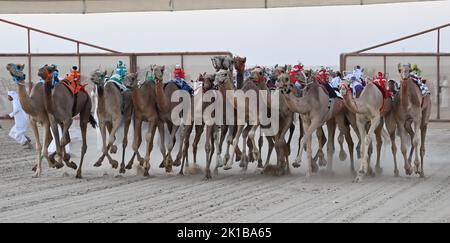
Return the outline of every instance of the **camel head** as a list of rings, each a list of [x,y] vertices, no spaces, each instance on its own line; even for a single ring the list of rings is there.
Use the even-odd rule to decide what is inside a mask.
[[[398,67],[398,71],[402,80],[405,80],[409,78],[412,70],[411,64],[410,63],[406,64],[400,64],[399,62]]]
[[[222,67],[223,69],[232,71],[234,67],[234,62],[233,58],[226,56],[225,58],[224,56],[222,63]]]
[[[163,77],[165,68],[164,64],[163,66],[158,65],[154,65],[152,66],[151,67],[151,72],[153,75],[155,79],[156,83],[162,83],[163,81]]]
[[[227,70],[221,69],[216,73],[214,81],[214,85],[219,86],[219,87],[224,85],[227,81],[231,81],[231,76],[232,76],[231,72]]]
[[[288,74],[285,73],[281,73],[283,74],[279,75],[276,81],[276,86],[279,91],[283,94],[288,94],[292,91],[292,87],[290,77]]]
[[[26,79],[26,75],[24,73],[24,69],[25,65],[23,64],[16,64],[10,63],[8,64],[7,64],[6,68],[10,73],[16,83],[21,83]]]
[[[260,83],[263,82],[265,83],[265,72],[264,68],[258,66],[250,70],[250,77],[249,75],[248,79],[254,82]]]
[[[209,90],[214,89],[215,84],[214,86],[215,76],[217,75],[213,74],[207,74],[203,75],[204,80],[203,82],[203,86],[204,90]]]
[[[130,73],[126,75],[124,79],[124,85],[128,88],[132,89],[138,86],[138,74],[136,73]]]
[[[246,57],[242,57],[236,56],[233,58],[234,66],[234,68],[238,71],[242,73],[244,72],[245,68],[246,61]]]
[[[38,76],[42,78],[43,80],[47,81],[51,81],[51,80],[53,76],[53,72],[57,71],[56,66],[54,65],[46,65],[41,68],[40,68],[38,72]]]
[[[105,79],[107,75],[107,71],[101,71],[100,69],[96,69],[91,75],[90,79],[92,83],[98,86],[104,85]]]
[[[214,68],[217,72],[221,69],[223,68],[222,65],[223,60],[223,56],[215,56],[211,58],[212,64]]]

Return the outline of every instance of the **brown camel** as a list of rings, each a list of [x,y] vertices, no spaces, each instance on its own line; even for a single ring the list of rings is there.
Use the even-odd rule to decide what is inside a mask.
[[[194,112],[203,112],[207,106],[211,105],[211,102],[207,102],[195,103],[196,99],[203,96],[207,91],[215,89],[213,84],[215,76],[214,74],[208,74],[204,73],[200,74],[196,82],[200,85],[199,91],[195,93],[191,100],[191,125],[183,125],[183,132],[181,138],[180,148],[176,159],[174,162],[175,165],[177,161],[182,161],[182,165],[179,173],[182,175],[184,174],[183,170],[186,161],[186,171],[191,171],[193,174],[199,168],[197,164],[197,147],[204,130],[205,125],[202,120],[202,124],[195,124],[194,117]],[[190,170],[188,155],[189,142],[190,136],[194,127],[195,127],[195,136],[194,140],[192,144],[193,150],[193,159],[194,165],[192,170]],[[207,143],[210,143],[209,151],[206,156],[210,159],[214,152],[214,147],[212,143],[214,141],[212,136],[209,136],[209,139]]]
[[[426,135],[431,112],[431,102],[430,95],[423,96],[420,89],[411,78],[411,64],[398,64],[398,69],[401,79],[400,98],[400,102],[395,113],[396,115],[397,126],[400,132],[401,140],[401,149],[404,159],[404,167],[407,175],[411,175],[413,172],[423,177],[425,176],[423,165],[424,162]],[[412,141],[411,156],[414,150],[414,166],[411,166],[411,159],[407,158],[406,136],[407,130],[412,125],[413,140]],[[419,158],[419,142],[420,144],[420,161]]]
[[[22,108],[29,116],[29,123],[35,137],[36,142],[37,162],[34,168],[35,172],[34,177],[40,177],[42,170],[42,160],[45,156],[49,164],[49,167],[53,167],[58,166],[48,157],[48,147],[52,139],[52,136],[50,130],[50,121],[44,106],[44,84],[39,82],[33,86],[29,95],[26,90],[25,85],[25,75],[23,72],[25,65],[9,63],[6,68],[10,73],[17,85],[17,91]],[[37,124],[39,123],[43,126],[44,136],[42,141],[41,141]]]
[[[89,122],[94,129],[97,124],[91,113],[92,104],[91,103],[90,97],[86,91],[80,90],[75,96],[64,83],[65,80],[57,83],[52,92],[51,85],[51,78],[56,67],[47,65],[39,69],[38,75],[45,80],[45,100],[44,104],[48,113],[54,136],[55,142],[60,157],[65,155],[64,147],[70,142],[70,138],[68,135],[68,131],[73,121],[73,117],[79,114],[80,116],[80,125],[82,136],[82,143],[80,163],[77,171],[76,178],[82,178],[82,166],[84,161],[84,157],[87,150],[87,126]],[[59,123],[63,132],[61,142],[59,142],[59,136],[57,126]],[[68,163],[66,160],[66,165],[76,170],[76,164],[72,162]]]
[[[377,159],[376,170],[381,173],[380,158],[381,148],[382,144],[381,135],[384,123],[383,120],[383,116],[389,113],[391,106],[391,99],[384,99],[383,94],[377,86],[372,82],[368,82],[368,83],[358,98],[353,98],[348,85],[343,85],[341,91],[343,95],[345,105],[349,111],[356,114],[356,119],[358,131],[361,138],[360,159],[360,168],[353,182],[361,182],[365,173],[373,174],[370,164],[369,152],[365,147],[371,145],[373,136],[376,135],[377,145]],[[369,127],[367,132],[367,126]]]
[[[128,141],[128,132],[131,121],[133,110],[131,95],[131,91],[127,90],[121,90],[118,84],[110,81],[105,83],[107,72],[102,72],[97,69],[91,74],[91,80],[96,86],[98,94],[98,100],[97,113],[99,121],[99,126],[101,133],[103,145],[102,150],[102,155],[93,166],[100,167],[106,155],[113,168],[118,168],[118,162],[112,159],[109,153],[109,150],[114,153],[118,150],[114,144],[116,137],[116,133],[123,123],[124,135],[122,145],[123,150],[121,163],[119,173],[125,173],[125,154]],[[107,144],[106,132],[107,128],[109,133],[109,140]]]
[[[164,129],[163,124],[160,119],[156,103],[155,86],[157,85],[152,81],[146,81],[139,85],[138,77],[136,73],[130,73],[125,77],[124,84],[132,91],[131,95],[134,109],[133,118],[134,131],[133,150],[134,152],[132,157],[126,167],[126,169],[131,169],[136,156],[140,164],[140,165],[144,167],[144,176],[149,176],[150,164],[150,156],[153,149],[153,141],[157,126],[160,132]],[[148,122],[149,124],[148,130],[145,137],[147,145],[146,150],[145,158],[142,158],[139,152],[139,148],[142,141],[142,132],[141,130],[143,122]],[[163,74],[160,66],[156,68],[152,68],[152,76],[162,78]],[[163,156],[166,154],[164,140],[161,139],[160,149]],[[163,132],[160,136],[163,137]]]

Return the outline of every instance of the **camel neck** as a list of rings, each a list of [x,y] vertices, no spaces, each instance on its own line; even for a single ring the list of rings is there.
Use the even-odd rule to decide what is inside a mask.
[[[238,68],[236,77],[237,85],[237,89],[242,89],[244,78],[244,72],[239,70]]]
[[[36,115],[36,110],[34,106],[33,108],[33,102],[32,104],[31,99],[25,88],[25,85],[22,83],[17,85],[17,89],[19,96],[19,100],[24,111],[29,115],[34,116]]]
[[[155,92],[157,103],[158,108],[160,111],[165,113],[170,112],[170,103],[168,99],[170,97],[166,97],[164,90],[164,85],[162,81],[163,80],[157,80],[156,85]]]
[[[45,92],[44,97],[44,105],[48,113],[53,113],[52,95],[52,88],[51,81],[50,79],[46,79],[44,82],[44,88]]]

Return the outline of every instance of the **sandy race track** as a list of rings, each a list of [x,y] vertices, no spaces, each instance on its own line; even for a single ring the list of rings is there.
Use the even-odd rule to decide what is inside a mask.
[[[96,148],[96,134],[94,130],[89,130],[89,149],[84,167],[84,178],[80,180],[74,178],[75,172],[67,168],[59,170],[49,168],[45,160],[42,178],[32,179],[33,173],[31,169],[36,160],[35,150],[26,150],[14,143],[7,135],[12,123],[8,121],[0,121],[3,127],[0,131],[0,222],[265,222],[450,222],[450,129],[432,124],[427,140],[427,152],[425,168],[426,178],[421,179],[416,176],[405,176],[400,153],[397,154],[402,175],[397,178],[393,176],[392,158],[389,145],[383,148],[383,174],[373,178],[368,177],[360,184],[352,183],[352,177],[349,171],[349,162],[340,162],[335,157],[335,174],[331,176],[323,173],[316,175],[307,183],[304,179],[304,168],[293,169],[291,176],[277,177],[265,176],[258,173],[255,163],[250,165],[247,174],[241,174],[237,163],[231,171],[219,170],[219,176],[205,182],[202,174],[182,176],[177,175],[179,168],[175,168],[176,172],[168,175],[161,169],[157,168],[161,160],[159,149],[155,146],[152,155],[152,166],[149,179],[138,174],[135,168],[129,171],[123,176],[118,176],[118,171],[112,170],[106,160],[101,168],[92,167],[98,155]],[[80,142],[76,139],[72,153],[78,154],[73,160],[78,164]],[[199,148],[200,161],[204,161],[204,152]],[[63,172],[67,172],[70,176],[63,176]],[[127,156],[131,155],[130,147]],[[117,160],[119,155],[113,155]]]

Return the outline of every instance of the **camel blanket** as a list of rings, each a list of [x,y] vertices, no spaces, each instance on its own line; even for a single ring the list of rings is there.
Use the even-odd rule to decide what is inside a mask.
[[[112,80],[110,79],[106,81],[104,85],[105,87],[108,83],[112,83],[116,85],[117,85],[117,87],[121,90],[119,91],[124,92],[128,90],[126,86],[122,83],[115,80]]]
[[[410,74],[412,75],[410,77],[419,88],[421,91],[422,96],[426,96],[431,94],[431,93],[428,87],[425,83],[426,81],[421,77],[414,74]]]

